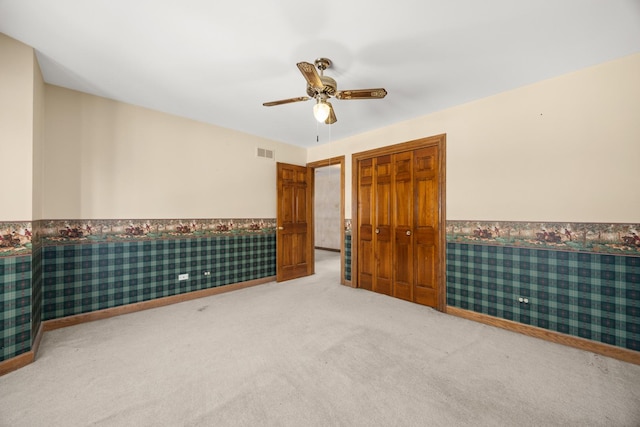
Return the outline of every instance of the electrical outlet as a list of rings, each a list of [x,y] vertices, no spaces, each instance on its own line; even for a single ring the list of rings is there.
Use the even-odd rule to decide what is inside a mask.
[[[178,280],[181,281],[188,280],[189,276],[189,274],[187,273],[183,274],[181,274],[178,276]]]

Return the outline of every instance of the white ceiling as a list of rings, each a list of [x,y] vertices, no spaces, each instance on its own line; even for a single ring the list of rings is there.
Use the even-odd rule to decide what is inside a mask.
[[[298,0],[261,1],[157,0],[0,0],[0,31],[35,48],[46,82],[304,147],[317,145],[374,129],[634,53],[640,52],[640,0],[402,0],[374,2],[370,0],[325,0],[317,3]],[[335,66],[324,73],[337,79],[338,89],[387,88],[388,96],[381,100],[332,100],[338,120],[334,125],[317,124],[312,116],[312,101],[269,107],[262,106],[263,102],[305,95],[306,83],[295,63],[302,61],[312,62],[320,56],[332,59]]]

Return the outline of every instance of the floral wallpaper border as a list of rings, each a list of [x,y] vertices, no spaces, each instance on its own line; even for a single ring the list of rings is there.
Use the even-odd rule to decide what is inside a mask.
[[[51,220],[0,222],[0,257],[30,254],[33,244],[66,244],[196,237],[220,235],[271,233],[276,229],[276,218],[264,219],[146,219],[88,220]],[[616,254],[640,256],[640,224],[606,223],[534,222],[449,220],[446,224],[446,235],[449,242],[471,243]],[[345,219],[345,232],[351,233],[352,219]]]
[[[275,231],[276,219],[219,219],[161,219],[61,220],[41,220],[32,222],[0,222],[0,257],[30,254],[33,245],[93,243],[172,238],[184,238],[223,235],[270,233]]]
[[[607,253],[640,256],[640,224],[606,223],[534,222],[494,221],[447,221],[446,228],[447,242],[478,243],[498,245],[600,253]]]

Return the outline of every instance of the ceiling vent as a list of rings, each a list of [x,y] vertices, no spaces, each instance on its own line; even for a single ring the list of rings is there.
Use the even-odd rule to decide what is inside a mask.
[[[265,158],[267,159],[274,160],[275,158],[275,151],[273,150],[261,148],[257,148],[257,157]]]

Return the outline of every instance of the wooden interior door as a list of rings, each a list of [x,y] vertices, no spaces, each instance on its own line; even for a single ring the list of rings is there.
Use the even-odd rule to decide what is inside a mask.
[[[281,163],[277,163],[277,247],[276,280],[283,281],[314,274],[314,264],[311,191],[313,187],[313,178],[312,169],[306,167]]]

